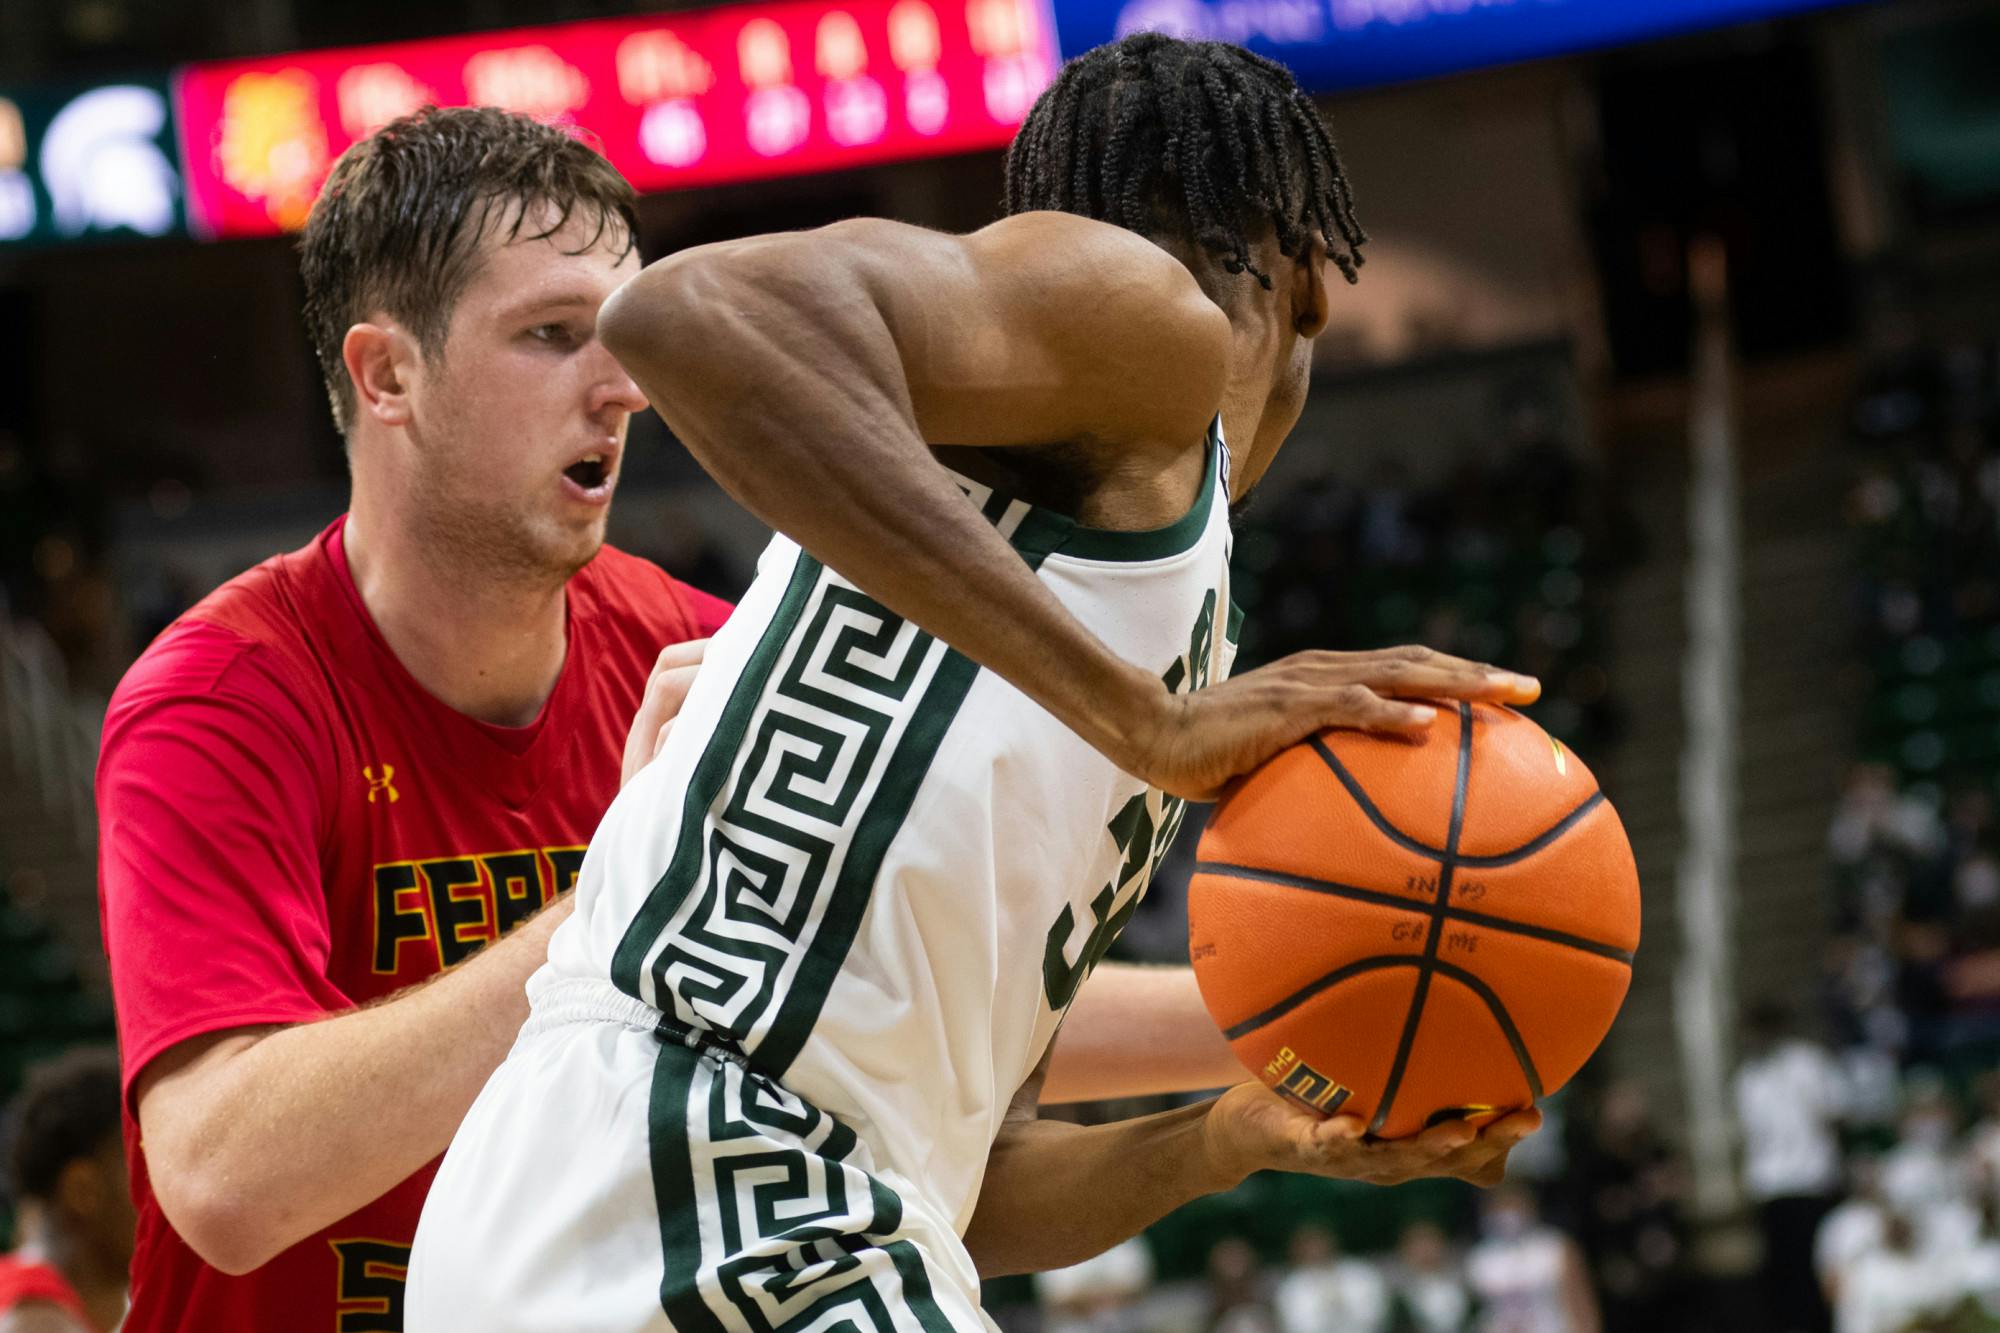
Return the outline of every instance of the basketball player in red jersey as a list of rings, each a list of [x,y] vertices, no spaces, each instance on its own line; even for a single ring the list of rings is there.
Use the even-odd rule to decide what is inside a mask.
[[[308,320],[353,469],[350,511],[309,544],[226,583],[159,636],[122,681],[107,715],[98,781],[103,925],[119,1019],[138,1232],[128,1333],[399,1329],[402,1269],[434,1159],[525,1016],[522,980],[539,964],[592,830],[619,784],[625,740],[662,647],[701,640],[728,608],[602,542],[629,417],[645,400],[594,338],[596,307],[638,264],[631,187],[595,152],[553,129],[494,111],[446,111],[400,122],[350,152],[337,167],[302,242]],[[699,646],[670,649],[662,664],[692,663]],[[652,702],[671,712],[669,675]]]

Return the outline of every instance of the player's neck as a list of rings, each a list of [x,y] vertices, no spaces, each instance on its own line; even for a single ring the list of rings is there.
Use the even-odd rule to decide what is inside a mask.
[[[18,1224],[20,1242],[16,1253],[26,1261],[44,1263],[56,1269],[79,1297],[96,1328],[114,1329],[125,1314],[129,1266],[125,1260],[56,1225],[39,1209],[25,1211]]]
[[[356,507],[342,533],[349,570],[366,609],[399,661],[423,688],[446,705],[477,720],[503,726],[527,726],[538,717],[560,677],[567,647],[566,600],[562,581],[527,582],[499,577],[491,569],[456,569],[449,554],[420,541],[421,526],[379,522]]]

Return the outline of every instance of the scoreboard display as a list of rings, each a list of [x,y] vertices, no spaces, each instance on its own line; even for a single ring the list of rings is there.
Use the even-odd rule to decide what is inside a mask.
[[[761,2],[182,66],[96,86],[0,87],[0,246],[191,233],[206,239],[275,234],[300,228],[333,163],[346,148],[388,121],[424,105],[495,105],[562,124],[600,149],[642,193],[1004,147],[1063,58],[1139,30],[1237,42],[1289,66],[1310,92],[1332,92],[1824,8],[1842,0],[765,0]]]
[[[1054,25],[1039,0],[789,0],[638,18],[587,22],[183,67],[174,80],[190,224],[209,237],[267,234],[300,228],[326,174],[343,150],[388,121],[424,105],[495,105],[570,126],[599,148],[641,192],[809,172],[1005,145],[1053,74],[1056,63]]]

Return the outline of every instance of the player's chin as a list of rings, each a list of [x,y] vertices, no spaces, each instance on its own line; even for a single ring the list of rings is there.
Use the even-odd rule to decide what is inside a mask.
[[[565,506],[565,510],[541,544],[550,566],[561,568],[566,575],[576,572],[592,560],[605,543],[608,512],[603,510],[588,514],[578,514],[575,506]]]

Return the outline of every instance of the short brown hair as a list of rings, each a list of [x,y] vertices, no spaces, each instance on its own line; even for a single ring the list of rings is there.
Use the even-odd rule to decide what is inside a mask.
[[[300,245],[306,322],[340,431],[349,431],[355,402],[341,351],[346,331],[376,309],[406,324],[428,359],[441,353],[455,303],[476,272],[476,248],[490,227],[515,240],[546,205],[556,211],[544,229],[526,233],[530,240],[554,234],[579,212],[596,227],[584,249],[622,231],[621,259],[637,242],[634,189],[600,153],[556,127],[496,108],[425,108],[392,122],[347,150],[336,163],[311,213]]]

